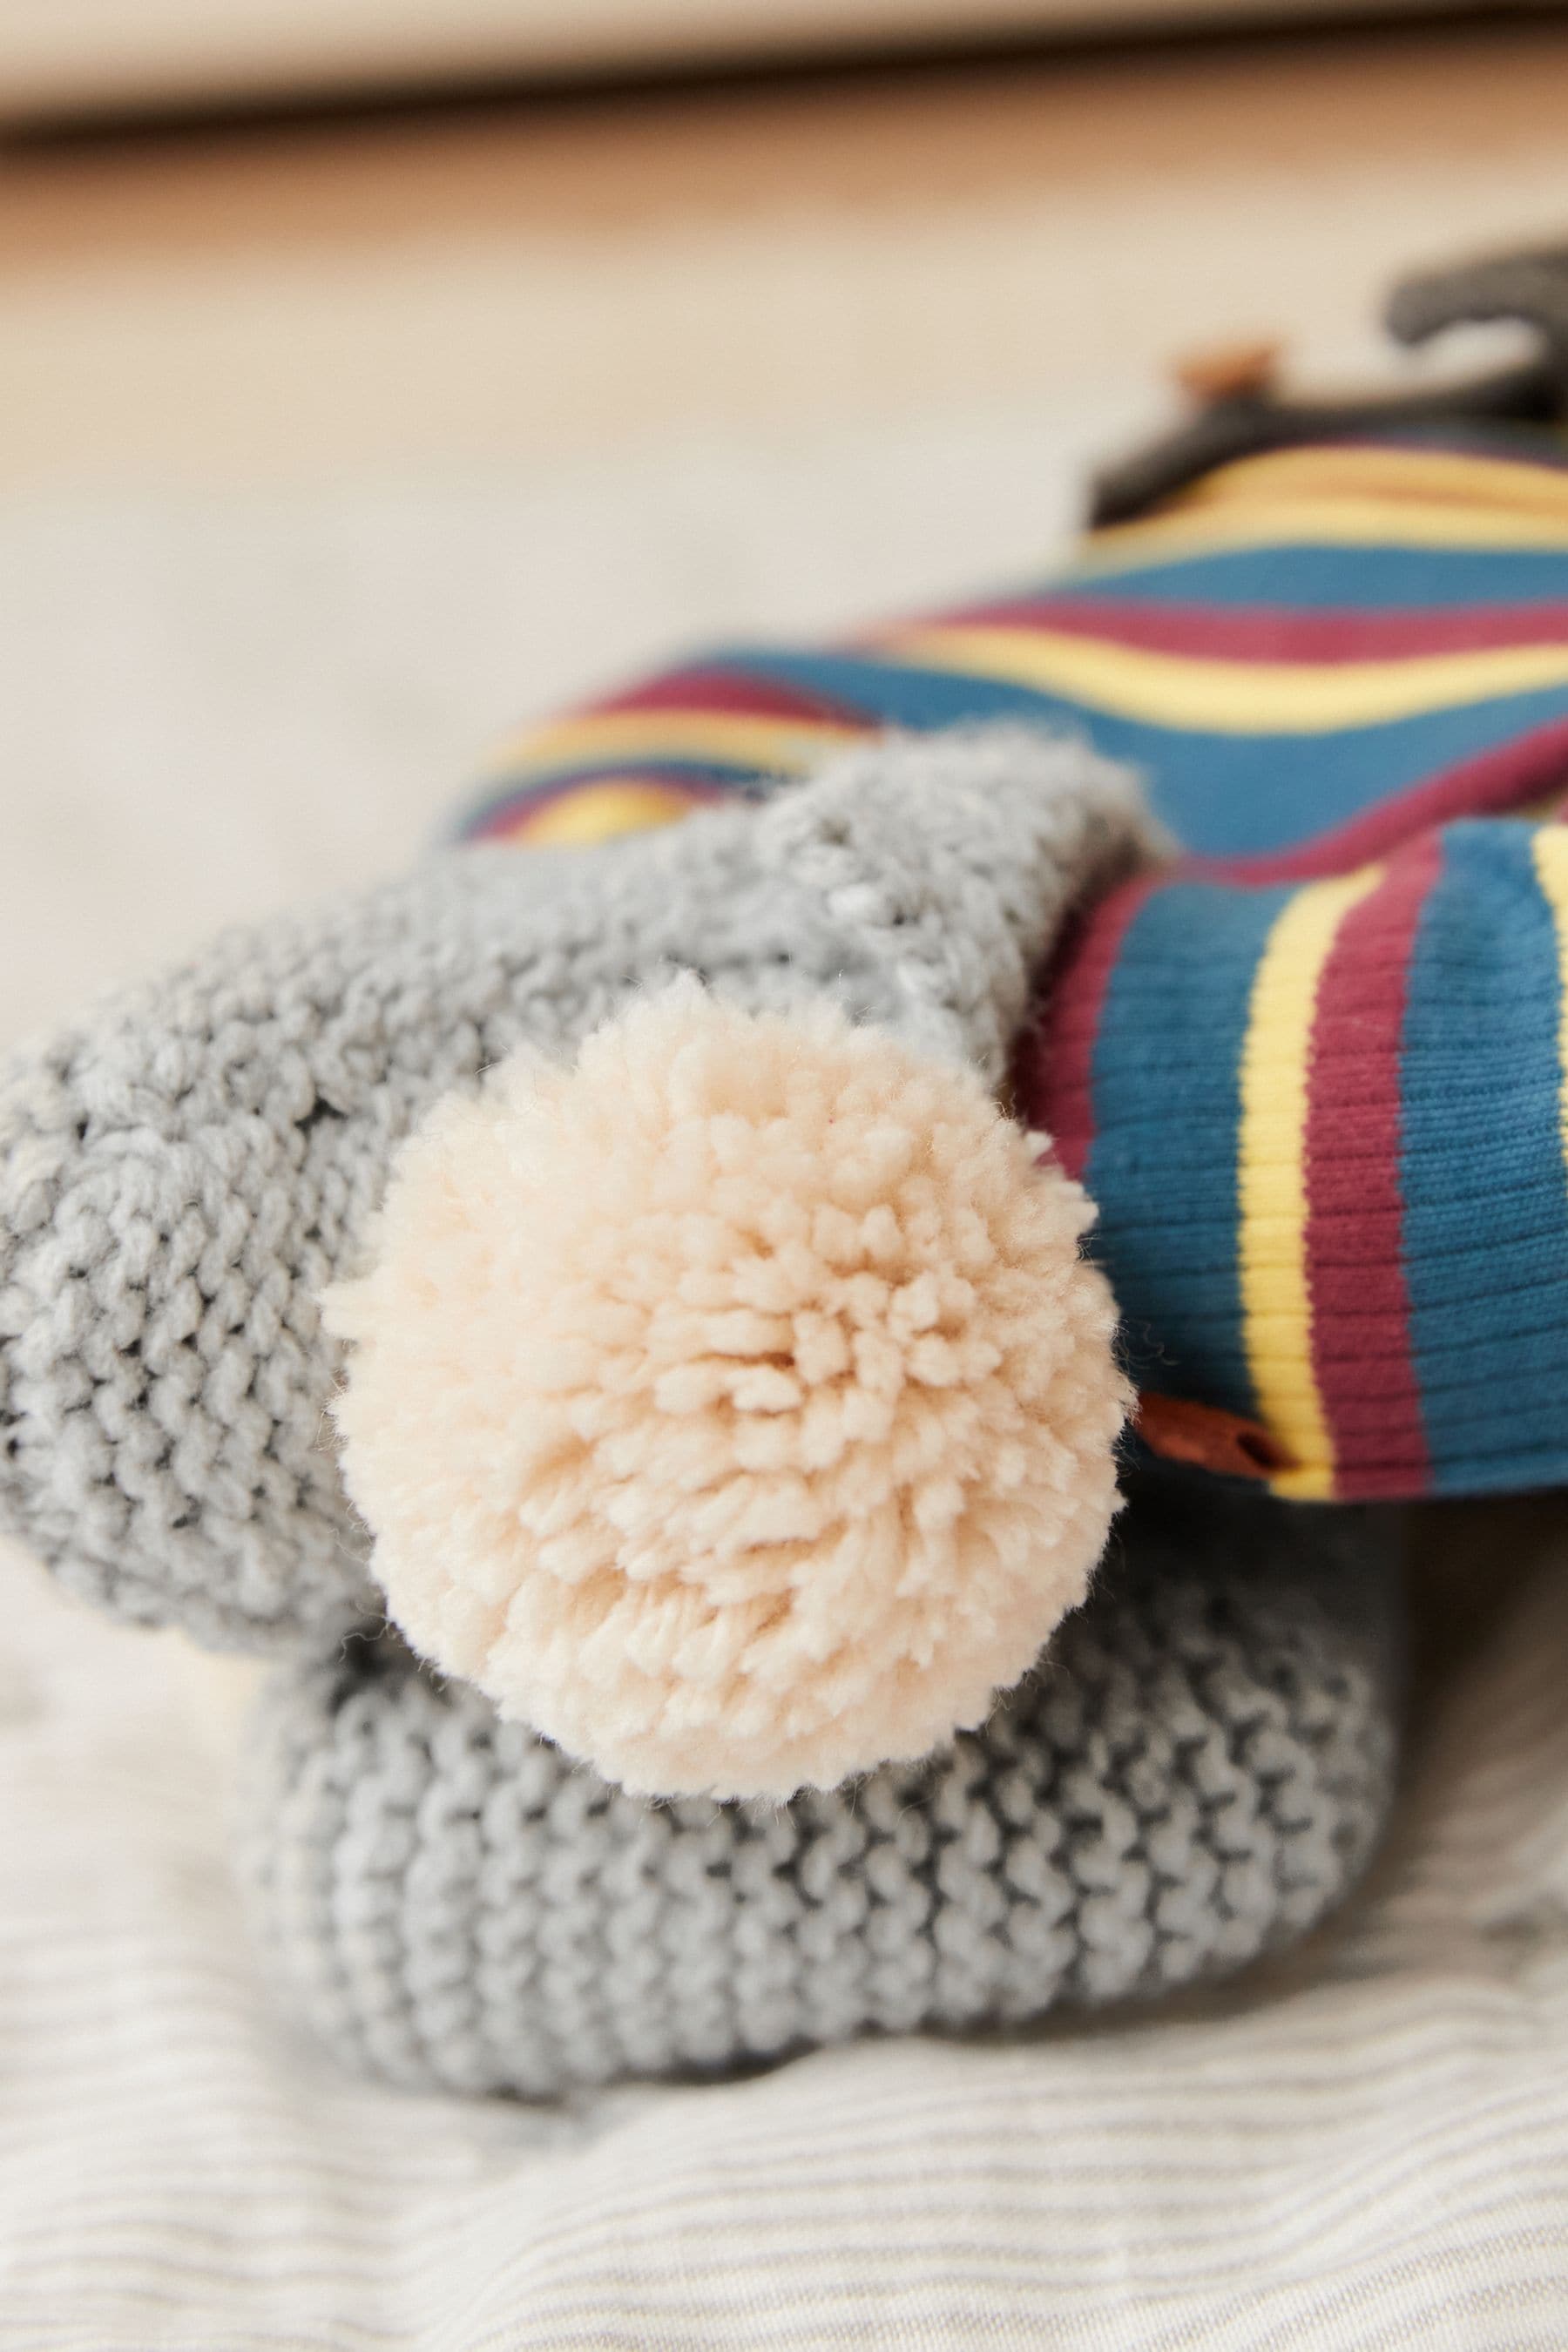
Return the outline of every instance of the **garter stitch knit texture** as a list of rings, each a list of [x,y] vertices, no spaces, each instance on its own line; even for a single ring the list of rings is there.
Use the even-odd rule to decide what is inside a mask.
[[[1149,1994],[1230,1970],[1309,1928],[1345,1893],[1371,1851],[1391,1792],[1398,1661],[1387,1523],[1159,1482],[1127,1514],[1095,1594],[1064,1626],[1042,1667],[943,1753],[784,1805],[636,1801],[496,1714],[473,1689],[435,1682],[394,1637],[367,1635],[312,1667],[281,1670],[268,1693],[249,1760],[247,1869],[262,1940],[288,2002],[344,2061],[411,2086],[550,2095],[621,2076],[720,2070],[864,2032],[1019,2023],[1052,2009]]]

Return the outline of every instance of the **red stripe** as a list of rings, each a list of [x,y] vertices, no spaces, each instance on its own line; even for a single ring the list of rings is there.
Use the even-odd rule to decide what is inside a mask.
[[[1568,602],[1508,606],[1386,611],[1304,610],[1287,607],[1176,606],[1158,602],[1047,594],[968,606],[914,626],[1001,628],[1057,632],[1159,653],[1243,662],[1325,664],[1386,660],[1568,642]]]
[[[1073,1177],[1082,1178],[1096,1133],[1093,1092],[1094,1053],[1110,983],[1129,929],[1141,908],[1166,877],[1152,873],[1112,893],[1070,926],[1046,980],[1044,1005],[1026,1027],[1014,1056],[1013,1090],[1019,1115],[1026,1125],[1047,1130],[1063,1165]]]
[[[1352,870],[1389,855],[1418,832],[1463,817],[1505,814],[1535,802],[1568,782],[1568,719],[1560,719],[1454,765],[1362,813],[1342,825],[1285,852],[1226,858],[1184,857],[1177,868],[1184,878],[1228,880],[1254,885],[1315,878]]]
[[[1429,1461],[1411,1350],[1410,1307],[1403,1258],[1403,1202],[1400,1190],[1402,1035],[1412,950],[1424,905],[1441,866],[1441,844],[1426,835],[1401,852],[1380,884],[1343,919],[1321,979],[1312,1035],[1306,1136],[1308,1273],[1312,1311],[1314,1371],[1336,1459],[1336,1493],[1346,1498],[1411,1496],[1426,1489]]]
[[[728,668],[695,667],[644,680],[621,692],[577,708],[569,715],[575,718],[658,710],[766,719],[803,724],[825,724],[864,730],[876,723],[853,707],[822,695]]]

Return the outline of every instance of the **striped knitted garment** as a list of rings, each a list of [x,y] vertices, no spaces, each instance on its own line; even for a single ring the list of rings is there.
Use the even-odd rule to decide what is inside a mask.
[[[1280,1454],[1276,1489],[1300,1497],[1396,1497],[1516,1489],[1568,1481],[1568,825],[1541,819],[1568,782],[1568,469],[1560,440],[1470,428],[1459,442],[1406,437],[1310,446],[1230,463],[1137,521],[1098,531],[1052,582],[818,650],[726,650],[533,730],[512,745],[458,836],[528,844],[594,840],[734,795],[760,797],[858,735],[1004,717],[1072,728],[1138,769],[1183,854],[1173,866],[1102,900],[1079,924],[1016,1061],[1018,1110],[1050,1134],[1100,1205],[1097,1247],[1118,1293],[1129,1365],[1142,1385],[1259,1421]]]

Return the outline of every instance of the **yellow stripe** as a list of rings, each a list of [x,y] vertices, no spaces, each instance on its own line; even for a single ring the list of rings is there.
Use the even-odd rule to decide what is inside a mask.
[[[1246,1350],[1260,1419],[1297,1465],[1272,1480],[1276,1492],[1299,1498],[1321,1500],[1333,1495],[1334,1456],[1312,1361],[1312,1334],[1307,1254],[1308,1197],[1306,1148],[1310,1044],[1320,981],[1339,929],[1351,909],[1376,886],[1384,869],[1375,866],[1347,877],[1308,886],[1291,895],[1273,925],[1253,984],[1242,1066],[1238,1177],[1241,1292]]]
[[[1266,453],[1233,462],[1201,478],[1181,495],[1181,504],[1208,507],[1278,500],[1281,497],[1366,497],[1469,508],[1496,514],[1535,516],[1568,525],[1568,473],[1550,467],[1467,453],[1394,448],[1321,446]]]
[[[1441,503],[1373,498],[1296,499],[1230,506],[1219,501],[1179,505],[1141,520],[1101,528],[1085,541],[1075,558],[1072,576],[1108,576],[1151,562],[1266,544],[1382,545],[1469,551],[1568,551],[1568,521]]]
[[[629,778],[575,786],[533,809],[525,807],[520,822],[500,838],[531,847],[591,845],[628,832],[655,828],[682,819],[693,812],[692,797],[673,785]]]
[[[1354,663],[1306,664],[1233,661],[1176,655],[1044,630],[952,626],[903,630],[879,648],[887,659],[1003,680],[1058,694],[1094,708],[1167,728],[1253,736],[1324,732],[1383,723],[1499,697],[1568,684],[1568,645],[1531,645]]]
[[[640,761],[667,757],[721,760],[747,767],[788,769],[806,766],[826,748],[860,740],[863,731],[848,726],[748,718],[711,712],[658,709],[584,714],[530,730],[502,745],[496,760],[500,767],[537,766],[627,751]]]
[[[1542,825],[1535,834],[1532,845],[1533,861],[1539,886],[1552,911],[1555,927],[1559,958],[1560,992],[1558,1040],[1560,1079],[1560,1122],[1564,1151],[1568,1156],[1568,825],[1553,824]]]

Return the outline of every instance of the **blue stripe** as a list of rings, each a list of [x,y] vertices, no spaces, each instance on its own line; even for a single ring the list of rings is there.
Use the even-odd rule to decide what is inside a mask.
[[[1218,551],[1109,573],[1091,565],[1053,574],[1029,593],[1064,593],[1113,602],[1146,600],[1186,604],[1422,610],[1561,601],[1568,593],[1568,550],[1491,551],[1362,546],[1353,549],[1309,544],[1280,544]]]
[[[1084,1181],[1100,1213],[1093,1244],[1120,1301],[1128,1367],[1140,1382],[1247,1414],[1257,1410],[1245,1353],[1238,1257],[1237,1142],[1240,1118],[1240,1069],[1254,978],[1270,929],[1290,889],[1234,890],[1204,884],[1170,885],[1149,898],[1133,919],[1111,978],[1096,1041],[1092,1078],[1095,1133]],[[1179,1203],[1179,1217],[1167,1222],[1150,1214],[1152,1202]]]
[[[1065,727],[1143,773],[1155,812],[1193,852],[1217,856],[1267,853],[1295,846],[1457,763],[1568,714],[1568,685],[1503,697],[1377,725],[1326,733],[1258,736],[1170,730],[1105,713],[1034,688],[847,655],[747,650],[720,656],[714,665],[832,694],[881,723],[925,730],[983,719],[1017,718]]]
[[[1454,1493],[1531,1485],[1568,1475],[1568,1387],[1560,1377],[1568,1325],[1568,1196],[1561,1128],[1558,949],[1554,923],[1534,877],[1530,833],[1502,822],[1468,822],[1445,829],[1443,868],[1424,908],[1412,961],[1402,1053],[1404,1239],[1415,1367],[1437,1491]]]

